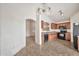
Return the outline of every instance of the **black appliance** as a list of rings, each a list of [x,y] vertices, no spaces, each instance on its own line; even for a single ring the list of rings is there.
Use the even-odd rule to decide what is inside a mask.
[[[64,40],[65,40],[65,33],[59,32],[58,34],[58,38]]]
[[[73,45],[75,49],[78,49],[78,41],[77,43],[78,39],[77,36],[74,36],[73,39]]]
[[[65,34],[67,31],[65,26],[61,26],[59,27],[60,31],[58,34],[58,38],[64,40],[65,40]]]
[[[44,42],[47,42],[48,40],[48,34],[44,34]]]
[[[73,44],[74,48],[78,50],[78,40],[77,36],[79,36],[79,25],[76,25],[74,22],[73,27]]]

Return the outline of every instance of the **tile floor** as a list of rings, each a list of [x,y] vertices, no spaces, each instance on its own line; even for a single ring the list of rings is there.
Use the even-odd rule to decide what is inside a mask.
[[[40,46],[34,43],[34,39],[32,38],[28,38],[27,41],[26,47],[25,47],[16,54],[16,56],[79,56],[79,52],[71,48],[70,43],[70,42],[62,40],[49,41],[44,44],[45,45]]]

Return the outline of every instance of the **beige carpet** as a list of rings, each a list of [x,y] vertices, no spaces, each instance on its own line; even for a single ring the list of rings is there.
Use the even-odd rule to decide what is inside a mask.
[[[15,55],[18,56],[79,56],[79,52],[74,50],[75,49],[72,49],[68,47],[61,43],[62,42],[64,41],[55,40],[57,41],[49,41],[45,43],[45,44],[40,47],[37,45],[32,42],[34,41],[29,40],[32,41],[27,43],[29,44]]]

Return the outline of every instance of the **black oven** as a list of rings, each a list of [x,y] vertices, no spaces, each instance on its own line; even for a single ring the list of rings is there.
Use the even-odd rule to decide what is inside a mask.
[[[61,26],[59,27],[60,31],[58,34],[58,39],[66,40],[65,39],[65,34],[67,31],[65,26]]]
[[[65,39],[65,33],[59,32],[58,35],[58,39],[66,40]]]

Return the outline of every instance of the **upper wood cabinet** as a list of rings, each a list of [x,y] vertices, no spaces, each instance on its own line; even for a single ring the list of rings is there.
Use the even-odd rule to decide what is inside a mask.
[[[57,24],[53,23],[51,23],[51,29],[57,29]]]
[[[63,26],[67,28],[68,29],[70,29],[70,22],[64,22],[66,23],[62,23],[54,24],[56,23],[51,23],[51,29],[59,29],[61,25],[62,26]]]
[[[49,23],[47,22],[41,21],[41,28],[44,30],[49,30]]]
[[[69,29],[70,29],[71,25],[70,27],[70,22],[67,22],[66,24],[66,28]]]
[[[57,28],[58,30],[60,26],[62,26],[61,22],[60,24],[57,24]]]

